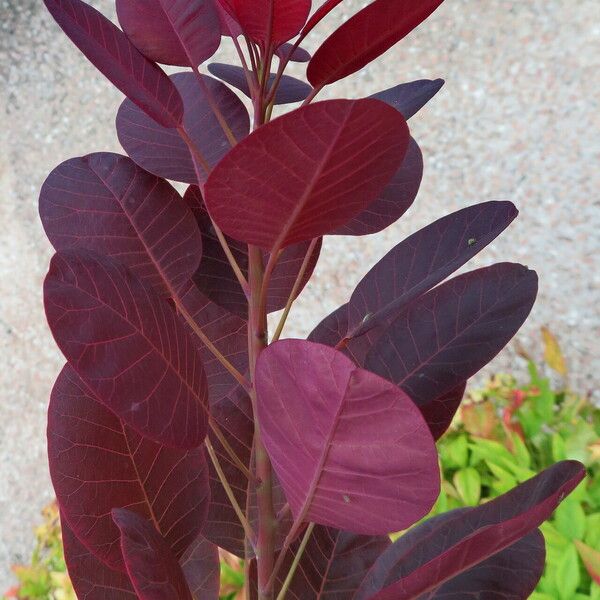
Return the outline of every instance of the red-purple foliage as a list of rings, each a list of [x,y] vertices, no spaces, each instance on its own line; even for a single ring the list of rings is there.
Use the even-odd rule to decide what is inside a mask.
[[[359,236],[379,232],[399,219],[415,201],[423,175],[423,156],[406,123],[443,87],[442,79],[413,81],[355,99],[314,101],[322,88],[363,68],[416,28],[443,0],[374,0],[340,27],[312,55],[300,45],[343,0],[326,0],[311,14],[311,0],[116,0],[121,30],[82,0],[43,0],[58,24],[93,64],[127,96],[117,114],[117,133],[127,156],[102,152],[65,161],[50,174],[40,193],[40,216],[55,251],[44,287],[46,314],[53,334],[67,361],[52,391],[48,422],[50,470],[61,510],[66,560],[78,597],[88,600],[217,600],[219,593],[218,546],[246,559],[248,599],[423,600],[470,597],[527,598],[540,578],[545,546],[537,528],[585,475],[580,463],[563,462],[484,506],[453,512],[419,523],[436,500],[440,483],[435,442],[446,431],[461,401],[467,381],[508,343],[529,314],[537,293],[537,274],[523,266],[504,262],[447,279],[507,228],[518,212],[510,202],[485,202],[446,216],[402,241],[366,274],[346,303],[326,317],[306,340],[279,340],[291,308],[317,267],[324,236]],[[241,65],[206,64],[224,38],[237,50]],[[289,62],[307,63],[307,82],[284,74]],[[273,106],[296,102],[303,105],[272,119]],[[284,309],[270,337],[267,314]],[[189,69],[168,77],[157,62]],[[252,103],[252,122],[243,100],[228,85],[242,92]],[[184,197],[167,179],[189,184]],[[408,529],[393,545],[387,533]]]

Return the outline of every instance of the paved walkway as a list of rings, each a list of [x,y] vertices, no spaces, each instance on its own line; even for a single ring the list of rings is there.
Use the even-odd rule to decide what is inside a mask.
[[[583,390],[599,388],[600,374],[598,300],[598,247],[600,183],[600,40],[598,0],[448,0],[429,22],[367,72],[358,74],[333,91],[348,97],[366,95],[402,81],[425,77],[444,77],[448,82],[440,96],[410,125],[426,156],[426,176],[419,200],[404,220],[377,238],[328,241],[314,284],[301,300],[293,333],[305,333],[321,316],[345,300],[362,273],[402,237],[442,215],[469,204],[490,199],[513,199],[523,213],[518,223],[476,261],[479,266],[497,259],[522,261],[541,272],[541,292],[533,316],[519,338],[524,345],[539,347],[536,331],[546,323],[558,334],[567,352],[574,385]],[[31,528],[42,505],[51,497],[45,458],[44,431],[47,396],[62,362],[46,328],[41,305],[41,284],[50,254],[36,213],[37,192],[47,172],[62,160],[93,151],[118,149],[112,125],[120,96],[85,62],[45,14],[41,0],[0,0],[0,246],[0,568],[0,591],[9,584],[9,563],[23,559],[29,552]],[[509,348],[493,367],[515,369],[521,364]],[[114,2],[101,0],[93,3],[109,15]],[[346,14],[366,2],[346,0]]]

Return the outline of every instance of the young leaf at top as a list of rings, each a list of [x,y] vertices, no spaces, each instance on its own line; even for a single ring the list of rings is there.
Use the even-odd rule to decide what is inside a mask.
[[[553,466],[507,493],[478,507],[457,510],[425,522],[403,536],[380,556],[363,582],[353,600],[394,600],[416,598],[438,587],[445,582],[510,546],[535,529],[548,518],[566,495],[570,493],[585,476],[585,467],[576,461],[564,461]]]
[[[391,88],[372,95],[370,97],[386,102],[401,112],[407,121],[420,110],[435,96],[445,83],[443,79],[437,79],[435,80],[420,80],[408,83],[400,84]]]
[[[93,600],[139,600],[127,574],[123,572],[111,569],[94,556],[77,538],[64,518],[61,518],[62,539],[65,561],[68,570],[68,574],[78,599]]]
[[[289,245],[319,237],[340,227],[369,206],[391,180],[403,161],[409,143],[409,130],[401,114],[384,103],[369,99],[357,100],[332,100],[309,105],[278,118],[257,130],[231,150],[212,172],[205,188],[205,200],[209,213],[219,227],[231,237],[267,250],[279,250]]]
[[[324,18],[340,4],[344,0],[325,0],[323,3],[308,20],[301,33],[302,38],[306,37]]]
[[[112,516],[121,533],[120,541],[126,568],[134,588],[140,600],[165,600],[169,598],[180,600],[194,600],[181,567],[162,536],[157,532],[152,523],[135,513],[125,509],[113,509]]]
[[[220,583],[220,563],[218,547],[199,535],[186,552],[179,562],[194,600],[217,600],[219,597]]]
[[[494,358],[519,329],[530,312],[537,294],[537,275],[520,264],[501,263],[459,276],[436,288],[412,303],[386,330],[367,354],[365,368],[393,382],[402,388],[418,406],[424,406],[460,385]]]
[[[273,45],[276,47],[296,36],[300,31],[308,18],[311,7],[311,0],[227,0],[233,9],[233,13],[246,35],[261,46],[266,47]]]
[[[136,105],[164,127],[175,128],[182,124],[184,108],[181,97],[165,73],[154,63],[141,54],[129,40],[126,35],[98,11],[81,0],[44,0],[46,7],[61,28],[86,57],[119,89]]]
[[[341,353],[329,347],[300,340],[286,340],[270,345],[259,357],[256,374],[257,408],[262,437],[276,472],[283,486],[296,522],[309,521],[366,535],[378,535],[407,528],[428,512],[440,492],[435,444],[415,404],[398,388],[386,381],[357,367]]]
[[[197,67],[216,52],[220,44],[221,36],[219,15],[215,6],[213,0],[116,0],[116,6],[119,22],[130,40],[144,55],[155,62],[182,67]]]
[[[192,213],[176,190],[167,182],[144,171],[128,158],[113,153],[98,153],[65,161],[48,176],[41,190],[39,204],[40,214],[47,236],[57,251],[80,248],[86,248],[120,261],[142,280],[152,286],[163,297],[173,297],[188,282],[199,266],[202,252],[202,238]]]
[[[129,101],[124,101],[118,112],[116,122],[119,141],[129,156],[144,169],[161,177],[187,183],[204,183],[211,168],[223,158],[231,146],[226,134],[214,115],[208,99],[193,73],[177,73],[170,78],[180,93],[185,106],[184,128],[201,156],[194,156],[178,132],[164,127],[150,118]],[[202,75],[203,80],[235,138],[239,140],[248,134],[250,126],[248,112],[239,98],[226,86],[213,78]]]
[[[203,257],[200,265],[193,278],[199,290],[214,302],[228,311],[247,320],[248,311],[247,298],[225,255],[204,205],[201,193],[197,186],[190,186],[184,197],[196,217],[202,235],[203,245]],[[283,250],[270,279],[266,307],[268,312],[273,312],[284,308],[292,291],[310,245],[310,241],[290,246]],[[227,237],[228,244],[243,274],[247,277],[248,269],[248,246]],[[298,290],[299,295],[311,277],[318,260],[322,243],[320,239],[312,253]],[[267,262],[269,255],[265,253],[264,262]]]
[[[321,87],[332,83],[356,72],[385,52],[407,35],[436,10],[444,0],[421,0],[417,3],[413,0],[376,0],[347,21],[328,38],[315,53],[308,66],[307,74],[309,82],[315,87]]]
[[[307,98],[310,93],[312,88],[305,82],[287,75],[283,75],[280,79],[274,98],[273,103],[277,105],[299,102]],[[241,92],[251,99],[252,95],[244,71],[241,67],[220,63],[212,63],[208,65],[208,69],[211,74],[241,91]],[[276,77],[275,73],[270,73],[267,85],[267,90],[270,89]]]
[[[107,257],[101,257],[86,250],[60,252],[53,258],[44,285],[44,301],[49,324],[57,344],[77,373],[100,401],[113,411],[128,425],[143,435],[170,447],[193,448],[203,443],[207,428],[207,382],[195,341],[185,329],[170,306],[120,264]]]

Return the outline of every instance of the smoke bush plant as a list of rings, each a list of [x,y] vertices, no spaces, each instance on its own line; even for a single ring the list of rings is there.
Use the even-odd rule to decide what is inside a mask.
[[[90,61],[127,96],[117,115],[117,133],[127,156],[101,152],[65,161],[50,174],[41,191],[39,213],[56,252],[44,285],[46,315],[56,341],[68,361],[52,390],[48,426],[50,471],[61,510],[66,561],[80,599],[211,599],[219,595],[218,546],[245,559],[248,598],[437,599],[481,594],[524,599],[534,588],[543,568],[545,546],[537,528],[585,475],[579,462],[562,462],[484,506],[453,511],[421,523],[392,544],[387,533],[407,529],[427,515],[439,494],[440,480],[435,441],[444,433],[462,398],[466,381],[498,353],[526,319],[537,293],[537,275],[523,266],[504,262],[443,281],[501,233],[518,214],[510,202],[487,202],[447,215],[399,244],[366,275],[348,301],[303,340],[279,340],[290,309],[317,264],[323,235],[364,235],[378,232],[402,216],[415,199],[422,176],[422,155],[405,122],[439,91],[443,81],[415,81],[361,99],[314,101],[322,88],[358,71],[399,41],[433,12],[443,0],[374,0],[328,37],[312,57],[300,44],[342,0],[327,0],[313,14],[308,0],[116,0],[121,30],[82,0],[43,0],[54,19]],[[241,65],[208,64],[214,79],[198,70],[218,49],[223,37],[231,39]],[[308,62],[307,83],[283,74],[290,61]],[[272,120],[273,106],[300,101],[301,107]],[[266,314],[285,309],[278,326],[269,339]],[[226,82],[251,98],[253,118]],[[168,77],[158,63],[188,68]],[[190,184],[183,198],[167,179]]]

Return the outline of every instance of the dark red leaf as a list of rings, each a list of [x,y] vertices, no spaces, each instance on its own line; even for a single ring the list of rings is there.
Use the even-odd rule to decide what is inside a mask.
[[[219,15],[221,26],[221,32],[223,36],[235,38],[239,37],[243,33],[239,24],[233,15],[233,9],[225,8],[226,5],[228,7],[227,0],[214,0]]]
[[[120,143],[131,158],[144,169],[164,178],[187,183],[202,183],[206,180],[207,172],[204,163],[210,168],[217,164],[230,149],[230,144],[222,128],[213,113],[208,100],[193,73],[179,73],[170,77],[182,96],[185,107],[184,127],[203,158],[204,164],[193,159],[188,147],[177,131],[168,129],[155,122],[141,111],[131,102],[126,100],[121,106],[116,119],[117,131]],[[250,125],[248,113],[242,102],[227,86],[209,76],[201,76],[236,139],[241,139],[248,134]]]
[[[202,250],[202,238],[192,213],[176,190],[169,183],[142,170],[130,158],[110,153],[98,153],[65,161],[51,173],[43,185],[40,196],[40,214],[47,236],[57,251],[79,248],[86,248],[119,260],[143,281],[151,285],[161,296],[172,297],[188,282],[199,266]]]
[[[433,290],[412,303],[385,331],[370,350],[365,361],[365,368],[399,385],[419,407],[423,407],[461,384],[477,372],[498,354],[518,330],[530,312],[537,294],[537,274],[522,265],[501,263],[490,267],[473,271],[455,278]]]
[[[289,43],[285,43],[278,47],[275,52],[279,59],[284,60],[289,60],[293,62],[297,62],[302,63],[310,61],[312,55],[302,47],[296,47]]]
[[[466,381],[459,384],[454,388],[431,401],[420,406],[422,414],[429,426],[434,439],[439,439],[448,429],[459,407],[464,395],[466,387]]]
[[[377,263],[361,281],[353,293],[349,305],[349,330],[356,336],[386,322],[416,298],[443,280],[477,254],[499,235],[517,217],[518,211],[511,202],[487,202],[463,209],[442,218],[414,234],[399,244]]]
[[[407,125],[401,114],[385,104],[374,100],[332,100],[309,105],[278,118],[257,130],[235,147],[212,172],[205,188],[206,205],[217,225],[231,237],[267,250],[275,250],[320,236],[338,228],[368,207],[391,180],[401,164],[408,146],[409,134]]]
[[[354,73],[381,55],[403,38],[436,10],[443,0],[421,0],[417,3],[413,0],[376,0],[347,21],[324,42],[314,55],[308,67],[307,75],[310,83],[315,87],[327,85]]]
[[[68,364],[60,374],[52,391],[48,417],[48,449],[51,477],[62,513],[80,540],[101,560],[111,567],[124,570],[119,541],[119,533],[110,516],[111,509],[117,507],[135,507],[136,512],[153,521],[164,536],[176,556],[181,557],[198,534],[207,516],[210,495],[207,465],[203,448],[185,451],[166,447],[144,438],[125,425],[98,400]]]
[[[80,0],[44,0],[45,5],[60,27],[87,58],[119,89],[139,107],[164,127],[177,128],[182,122],[184,109],[181,97],[164,72],[140,53],[121,30],[95,9]]]
[[[314,342],[334,347],[343,340],[347,333],[348,329],[347,315],[348,311],[348,306],[346,304],[341,306],[321,321],[309,335],[308,340]]]
[[[194,600],[217,600],[219,597],[220,583],[220,563],[218,547],[211,543],[202,536],[198,536],[197,538],[188,549],[180,561],[181,566]]]
[[[112,570],[99,560],[83,546],[72,531],[63,517],[61,523],[63,548],[69,576],[77,597],[82,600],[139,600],[127,574],[119,571]]]
[[[437,589],[422,595],[418,600],[461,600],[465,598],[485,598],[491,600],[525,600],[530,597],[543,573],[545,560],[545,545],[544,538],[539,530],[535,530],[514,544],[448,581]]]
[[[140,600],[164,600],[168,599],[187,600],[193,600],[190,590],[181,567],[165,541],[152,523],[135,513],[125,509],[113,509],[111,515],[121,534],[120,541],[124,559],[130,579]]]
[[[347,357],[329,347],[300,340],[284,340],[268,347],[259,357],[256,374],[258,416],[263,440],[297,522],[307,521],[369,535],[377,535],[404,529],[426,514],[439,493],[439,477],[436,452],[432,437],[416,406],[403,392],[387,381],[357,367]]]
[[[301,34],[303,39],[311,31],[332,11],[344,0],[325,0],[322,5],[318,8],[310,18],[304,27]]]
[[[376,200],[370,204],[368,208],[363,211],[347,223],[332,233],[336,235],[367,235],[379,232],[395,222],[410,208],[417,196],[423,176],[423,157],[420,149],[415,140],[411,138],[403,163],[396,173],[391,181]]]
[[[299,102],[307,98],[313,88],[303,81],[287,75],[283,75],[280,80],[274,99],[274,104],[278,105]],[[242,67],[220,63],[212,63],[207,66],[210,73],[244,93],[250,99],[252,95]],[[276,77],[275,73],[271,73],[268,80],[267,89],[269,89]]]
[[[145,56],[154,61],[165,64],[186,67],[196,67],[214,54],[220,45],[221,35],[219,15],[212,0],[116,0],[116,8],[120,24],[130,40]]]
[[[246,320],[248,312],[248,301],[231,267],[214,230],[209,216],[205,209],[200,191],[197,186],[191,186],[185,194],[185,199],[196,216],[202,235],[204,249],[202,262],[194,277],[194,281],[199,289],[210,299],[227,310]],[[310,241],[284,248],[270,279],[267,303],[267,312],[274,312],[285,307],[310,246]],[[247,245],[228,238],[228,243],[237,263],[246,277],[248,272],[248,252]],[[318,260],[322,244],[319,240],[304,274],[298,292],[298,296],[311,277]],[[265,253],[265,265],[270,254]]]
[[[98,398],[127,424],[143,435],[171,447],[191,448],[199,446],[205,438],[207,425],[207,382],[195,341],[179,321],[171,307],[112,258],[98,256],[86,250],[60,252],[53,258],[44,285],[46,315],[57,344],[79,375]]]
[[[534,530],[549,517],[566,495],[570,493],[585,476],[585,468],[580,463],[573,461],[564,461],[553,466],[507,493],[478,507],[459,510],[426,522],[412,530],[385,551],[376,562],[355,596],[355,600],[396,600],[416,598],[510,546]]]
[[[438,92],[442,88],[445,83],[443,79],[438,79],[434,80],[420,80],[408,83],[401,84],[386,90],[377,93],[369,97],[386,102],[401,112],[406,120],[408,120],[424,107]]]
[[[279,45],[296,36],[301,30],[307,19],[311,8],[311,0],[229,0],[229,4],[234,8],[234,13],[244,32],[254,41],[264,46]]]

